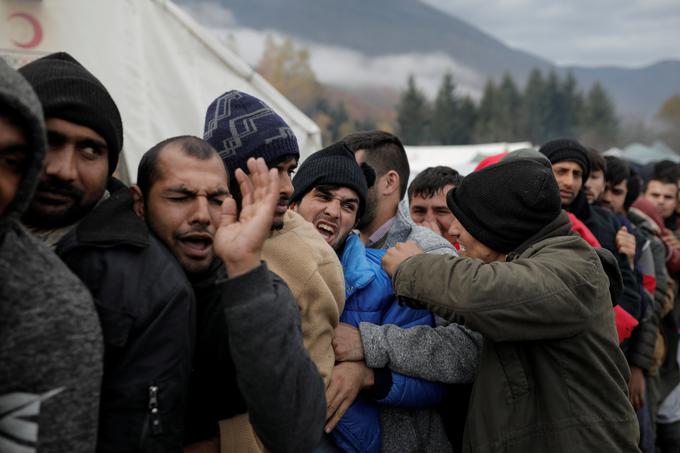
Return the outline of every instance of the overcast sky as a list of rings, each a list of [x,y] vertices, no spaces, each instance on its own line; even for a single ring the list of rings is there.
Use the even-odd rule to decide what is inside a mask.
[[[511,46],[540,56],[560,64],[570,64],[592,66],[614,65],[629,67],[639,67],[669,58],[680,59],[680,0],[479,0],[420,0],[450,12],[459,18],[476,26]]]
[[[457,17],[474,25],[510,46],[535,54],[561,65],[570,64],[589,66],[613,65],[627,67],[640,67],[669,58],[680,59],[680,0],[516,0],[420,0],[449,11]],[[379,85],[400,89],[405,85],[406,76],[416,67],[418,85],[431,97],[436,93],[443,73],[454,68],[459,88],[476,98],[481,95],[480,76],[460,65],[448,55],[440,53],[392,55],[380,57],[368,57],[352,50],[313,43],[303,43],[310,50],[312,67],[321,82],[349,86],[370,86],[379,81]],[[270,33],[280,41],[285,38],[276,32],[238,28],[229,10],[217,2],[201,2],[192,5],[191,12],[222,39],[235,45],[236,49],[251,65],[256,66],[262,54],[266,35]],[[393,69],[385,73],[386,65]]]

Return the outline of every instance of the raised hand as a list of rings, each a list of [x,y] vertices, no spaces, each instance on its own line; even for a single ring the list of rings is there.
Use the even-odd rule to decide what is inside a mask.
[[[616,246],[619,253],[623,254],[628,260],[630,266],[634,268],[634,260],[636,252],[636,239],[634,235],[628,232],[626,227],[622,226],[617,233],[615,238],[616,242]]]
[[[236,170],[235,177],[238,182],[242,196],[242,209],[238,214],[235,200],[228,198],[222,203],[222,211],[220,224],[214,236],[214,247],[216,255],[223,261],[230,278],[249,272],[260,264],[262,247],[270,232],[275,209],[278,200],[277,169],[269,170],[263,159],[250,158],[247,163],[249,176],[240,169]]]
[[[423,221],[420,225],[429,229],[439,236],[443,236],[441,229],[437,221],[429,221],[425,220],[427,221]]]

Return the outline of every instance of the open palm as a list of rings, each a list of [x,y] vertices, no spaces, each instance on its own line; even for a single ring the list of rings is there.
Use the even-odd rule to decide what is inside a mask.
[[[277,169],[269,170],[262,158],[256,159],[250,158],[247,163],[249,175],[238,169],[235,175],[238,182],[242,196],[242,209],[238,214],[235,201],[231,198],[225,199],[222,206],[222,211],[220,224],[214,236],[214,245],[215,253],[223,260],[228,273],[232,277],[247,272],[259,265],[262,247],[265,240],[269,235],[278,198]]]

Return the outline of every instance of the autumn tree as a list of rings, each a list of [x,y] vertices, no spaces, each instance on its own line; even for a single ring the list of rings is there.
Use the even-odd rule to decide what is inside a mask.
[[[311,66],[309,51],[304,47],[297,49],[290,38],[286,38],[281,44],[277,44],[272,35],[267,35],[264,52],[256,70],[264,77],[278,90],[299,108],[308,113],[316,106],[321,94],[321,87]]]
[[[680,94],[675,94],[665,101],[660,108],[655,117],[661,124],[662,130],[659,137],[666,142],[671,148],[680,153]]]

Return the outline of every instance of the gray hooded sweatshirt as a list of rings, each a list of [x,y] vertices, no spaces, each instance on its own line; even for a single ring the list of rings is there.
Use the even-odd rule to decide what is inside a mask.
[[[0,452],[91,452],[95,450],[103,350],[101,329],[91,296],[86,288],[68,269],[55,254],[28,233],[20,224],[20,217],[29,204],[39,176],[46,149],[46,138],[42,110],[36,95],[22,76],[11,68],[0,57],[0,104],[17,114],[28,142],[31,155],[15,197],[0,218]]]

